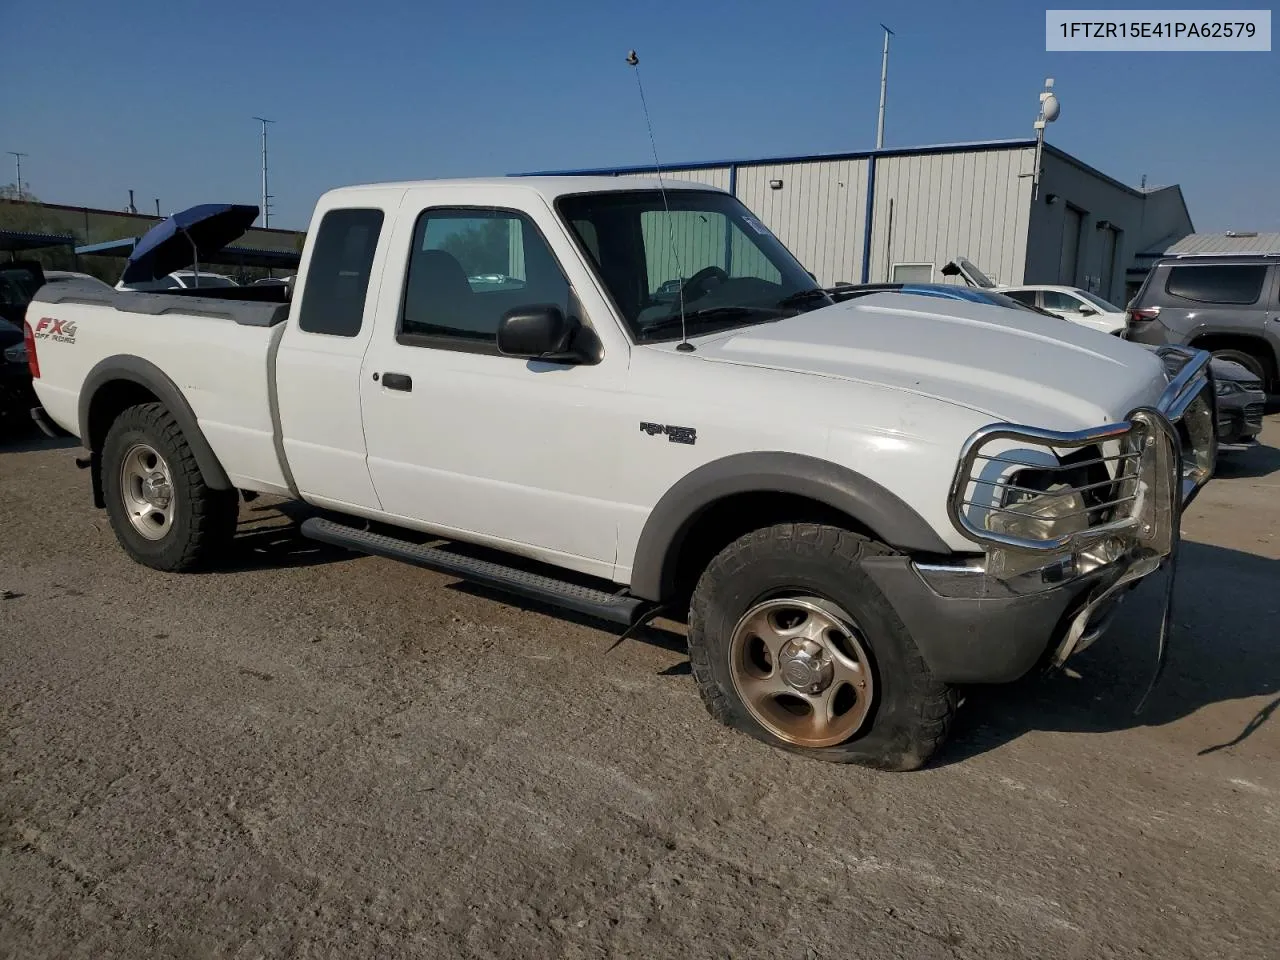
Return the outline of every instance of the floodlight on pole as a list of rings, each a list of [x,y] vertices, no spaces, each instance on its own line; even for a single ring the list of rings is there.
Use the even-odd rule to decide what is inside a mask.
[[[877,151],[883,147],[887,86],[887,72],[890,38],[894,33],[891,29],[881,23],[884,34],[882,57],[882,68],[880,86],[880,95],[877,126],[876,147]]]
[[[1033,177],[1033,200],[1038,198],[1042,154],[1046,125],[1056,120],[1060,114],[1060,102],[1053,91],[1054,83],[1054,78],[1046,78],[1043,91],[1039,94],[1040,108],[1034,127],[1037,138]]]
[[[21,168],[21,159],[30,155],[29,154],[15,151],[6,151],[11,155],[15,157],[16,165],[16,178],[17,200],[23,200],[23,194]]]
[[[262,117],[256,116],[252,118],[261,122],[261,208],[263,227],[269,227],[270,205],[271,196],[268,189],[267,125],[276,121]]]

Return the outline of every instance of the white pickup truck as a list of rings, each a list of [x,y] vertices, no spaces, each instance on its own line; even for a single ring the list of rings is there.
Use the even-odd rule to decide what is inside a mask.
[[[352,520],[307,519],[303,534],[365,553],[409,561],[634,628],[658,614],[687,623],[692,672],[713,716],[764,741],[814,757],[905,770],[924,764],[943,739],[956,706],[955,684],[1011,681],[1089,644],[1123,590],[1175,555],[1181,505],[1211,476],[1214,396],[1203,353],[1173,350],[1163,357],[1118,339],[988,306],[885,293],[835,305],[780,242],[731,195],[702,186],[616,178],[510,178],[384,184],[336,189],[319,200],[290,303],[286,288],[262,287],[263,302],[186,294],[121,292],[69,281],[45,286],[27,312],[27,343],[43,416],[76,435],[90,452],[93,493],[125,550],[141,564],[177,571],[212,562],[234,534],[240,490],[291,497]],[[427,535],[473,545],[464,550],[424,545]]]

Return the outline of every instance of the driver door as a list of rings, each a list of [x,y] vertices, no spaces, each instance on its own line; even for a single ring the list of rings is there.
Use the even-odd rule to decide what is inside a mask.
[[[590,324],[564,265],[573,250],[550,214],[540,223],[535,211],[469,206],[441,201],[441,189],[407,192],[392,248],[410,251],[403,276],[381,286],[379,313],[397,319],[380,330],[365,357],[361,393],[370,472],[384,512],[413,525],[482,542],[603,577],[614,573],[620,505],[613,499],[620,462],[613,452],[636,428],[624,408],[629,362],[626,350],[606,350],[600,363],[575,365],[522,359],[499,354],[495,343],[499,319],[510,309],[550,303]]]

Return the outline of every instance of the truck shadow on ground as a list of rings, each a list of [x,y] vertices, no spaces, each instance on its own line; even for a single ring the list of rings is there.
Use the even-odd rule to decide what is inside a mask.
[[[1215,467],[1215,477],[1223,479],[1239,478],[1244,479],[1267,477],[1280,471],[1280,450],[1274,447],[1261,445],[1242,453],[1221,455]]]
[[[1011,686],[967,689],[951,739],[933,765],[952,764],[996,748],[1034,730],[1079,733],[1103,733],[1173,723],[1209,705],[1245,698],[1269,697],[1244,721],[1226,735],[1216,727],[1203,730],[1203,742],[1193,744],[1198,756],[1229,749],[1254,734],[1280,709],[1280,575],[1280,561],[1194,541],[1182,543],[1169,658],[1164,673],[1141,714],[1134,713],[1154,672],[1163,582],[1145,582],[1126,600],[1110,633],[1068,663],[1079,677],[1061,673],[1048,677],[1031,677]]]
[[[242,505],[238,527],[226,556],[217,566],[217,572],[241,572],[311,566],[359,558],[359,554],[303,537],[300,531],[302,521],[319,512],[303,503],[263,498]]]
[[[5,420],[0,420],[0,455],[78,448],[80,444],[76,438],[70,436],[50,437],[41,432],[32,425],[25,423],[10,423]]]

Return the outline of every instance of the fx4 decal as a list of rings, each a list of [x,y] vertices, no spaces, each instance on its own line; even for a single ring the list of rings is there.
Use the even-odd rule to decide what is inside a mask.
[[[640,428],[642,432],[650,436],[666,434],[669,442],[687,444],[692,445],[696,443],[696,428],[671,425],[666,425],[648,422],[640,422]]]
[[[33,333],[35,339],[40,340],[46,339],[62,343],[75,343],[77,325],[75,321],[63,320],[47,317],[42,317],[36,323]]]

